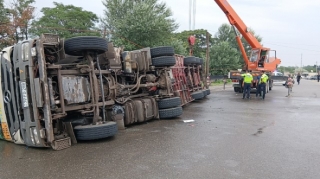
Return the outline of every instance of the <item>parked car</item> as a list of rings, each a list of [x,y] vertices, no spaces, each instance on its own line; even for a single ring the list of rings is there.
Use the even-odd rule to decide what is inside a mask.
[[[310,80],[317,80],[317,75],[314,75],[310,77]]]

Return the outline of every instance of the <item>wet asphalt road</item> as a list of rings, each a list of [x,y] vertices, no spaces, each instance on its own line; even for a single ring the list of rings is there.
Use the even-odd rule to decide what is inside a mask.
[[[291,97],[285,97],[286,89],[282,86],[277,86],[269,93],[264,101],[259,99],[243,100],[240,95],[235,94],[232,88],[228,88],[224,91],[217,89],[212,90],[212,94],[205,99],[185,106],[183,116],[174,120],[158,120],[135,126],[120,132],[115,138],[92,142],[80,143],[62,151],[53,151],[49,149],[37,149],[20,146],[0,140],[0,178],[127,178],[146,178],[150,179],[167,178],[174,179],[215,178],[219,179],[242,178],[262,179],[266,178],[275,179],[298,179],[302,178],[315,179],[320,178],[320,116],[319,112],[320,106],[320,84],[314,81],[303,80],[301,85],[295,85]],[[194,119],[195,123],[183,123],[183,119]]]

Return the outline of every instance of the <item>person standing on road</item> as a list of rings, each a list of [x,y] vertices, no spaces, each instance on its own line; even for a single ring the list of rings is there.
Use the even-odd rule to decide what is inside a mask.
[[[263,93],[262,96],[263,101],[265,99],[266,89],[266,83],[267,83],[269,78],[267,74],[266,76],[266,72],[262,71],[263,73],[260,79],[260,91]]]
[[[320,71],[318,71],[317,79],[319,83],[320,80]]]
[[[300,73],[298,73],[297,78],[298,86],[300,83],[301,76]]]
[[[250,98],[251,86],[253,80],[253,76],[250,74],[248,70],[247,69],[245,74],[242,74],[242,75],[244,79],[244,86],[243,95],[243,99],[244,99],[246,95],[248,100]]]
[[[289,75],[288,78],[286,85],[286,86],[288,89],[288,95],[285,97],[289,97],[291,92],[292,92],[293,84],[293,78],[292,80],[291,75]]]

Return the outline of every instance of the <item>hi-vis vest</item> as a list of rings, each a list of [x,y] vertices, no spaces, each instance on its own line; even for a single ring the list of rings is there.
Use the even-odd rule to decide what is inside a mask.
[[[251,83],[253,79],[253,77],[250,73],[247,73],[242,75],[244,78],[244,83]]]
[[[266,83],[268,79],[268,76],[265,74],[263,74],[260,79],[260,83]]]

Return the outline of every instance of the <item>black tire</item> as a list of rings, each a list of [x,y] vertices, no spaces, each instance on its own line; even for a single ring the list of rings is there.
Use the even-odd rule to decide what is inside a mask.
[[[165,119],[172,118],[182,115],[183,112],[182,107],[174,107],[176,108],[163,109],[159,110],[159,115],[160,119]]]
[[[116,123],[112,121],[111,121],[104,124],[94,125],[90,125],[78,126],[74,127],[74,132],[77,140],[93,140],[105,138],[113,136],[118,132],[118,128]]]
[[[199,64],[200,62],[199,58],[197,57],[191,56],[189,57],[185,57],[183,60],[183,64],[186,65],[190,65]]]
[[[190,57],[185,57],[184,60],[184,65],[188,65],[197,64],[198,59],[197,61],[196,57],[192,56],[188,56]]]
[[[210,95],[211,93],[210,89],[206,89],[207,93],[207,95]]]
[[[239,92],[240,90],[240,88],[238,87],[234,87],[234,92]]]
[[[193,92],[191,95],[192,98],[196,100],[201,99],[205,96],[204,95],[202,91],[195,91],[197,92]]]
[[[203,59],[201,58],[199,58],[199,64],[202,65],[203,65]]]
[[[157,67],[166,66],[174,66],[176,63],[175,57],[173,56],[162,56],[160,57],[152,58],[152,65]]]
[[[160,47],[155,47],[150,49],[152,59],[153,58],[163,56],[173,56],[175,54],[174,49],[173,47],[167,46],[162,46]]]
[[[207,96],[207,91],[206,90],[202,90],[204,97]]]
[[[269,87],[269,91],[272,91],[272,87]]]
[[[176,107],[181,105],[181,98],[179,97],[174,97],[172,98],[168,98],[162,99],[158,101],[158,108],[160,109],[164,109]]]
[[[196,59],[196,63],[194,64],[198,65],[201,65],[201,61],[199,57],[195,57]]]
[[[108,47],[107,45],[107,41],[104,39],[99,37],[91,36],[79,36],[81,37],[77,37],[71,38],[66,40],[64,44],[65,53],[69,55],[76,56],[81,56],[83,55],[83,51],[95,52],[98,54],[100,54],[106,52]]]

